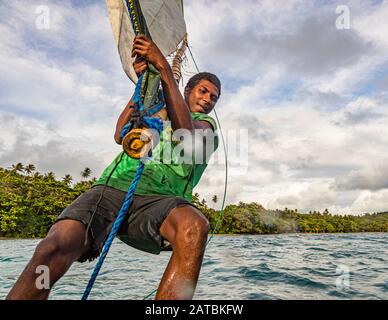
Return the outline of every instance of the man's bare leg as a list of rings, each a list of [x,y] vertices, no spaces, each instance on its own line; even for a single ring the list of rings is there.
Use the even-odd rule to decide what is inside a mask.
[[[209,225],[208,221],[198,210],[191,206],[185,205],[173,209],[160,227],[160,232],[162,236],[169,241],[173,248],[173,252],[161,281],[156,295],[156,299],[183,299],[185,300],[192,299],[196,287],[205,250]]]
[[[74,261],[78,259],[82,254],[88,250],[90,241],[89,240],[87,246],[84,245],[85,227],[81,222],[73,220],[61,220],[52,226],[47,236],[37,246],[33,256],[28,264],[9,293],[6,299],[23,300],[47,299],[53,284],[63,276],[70,267]],[[48,267],[49,273],[49,277],[50,289],[39,289],[36,285],[36,279],[41,275],[36,273],[36,268],[41,265]]]

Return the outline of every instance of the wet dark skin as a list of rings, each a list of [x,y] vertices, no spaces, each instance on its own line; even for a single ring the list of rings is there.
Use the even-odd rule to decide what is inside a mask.
[[[209,229],[209,223],[200,211],[190,206],[182,205],[171,211],[160,227],[160,235],[168,240],[174,249],[157,290],[156,299],[192,299],[197,283],[201,267]],[[51,289],[38,289],[35,284],[37,278],[36,269],[39,265],[47,265],[50,271],[50,288],[63,276],[73,263],[90,248],[90,239],[85,243],[85,225],[79,221],[69,220],[62,220],[53,225],[45,238],[38,245],[30,261],[9,293],[6,299],[47,299]],[[154,43],[142,35],[135,38],[132,54],[137,57],[134,67],[138,75],[144,71],[148,63],[152,63],[160,73],[168,114],[174,130],[182,128],[192,131],[196,129],[212,129],[211,125],[205,121],[193,121],[189,112],[196,112],[209,113],[214,108],[219,96],[218,88],[208,80],[201,80],[191,91],[185,90],[184,98],[180,92],[168,62]],[[115,133],[115,141],[120,144],[121,140],[120,133],[123,126],[128,122],[131,111],[132,100],[131,99],[122,112],[118,120]]]

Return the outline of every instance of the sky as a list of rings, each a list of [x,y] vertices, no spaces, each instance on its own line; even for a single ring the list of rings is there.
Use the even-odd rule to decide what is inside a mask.
[[[229,158],[228,190],[225,203],[257,202],[270,209],[296,208],[302,212],[327,209],[336,214],[355,214],[388,211],[388,32],[388,1],[368,1],[246,0],[242,1],[222,0],[185,1],[185,17],[190,45],[199,69],[217,74],[222,82],[222,94],[216,108],[227,143]],[[113,138],[117,118],[132,94],[134,87],[123,72],[112,34],[104,1],[64,1],[44,0],[20,1],[0,1],[0,166],[8,168],[16,162],[33,163],[40,172],[54,171],[58,179],[69,173],[77,180],[85,167],[90,167],[96,178],[121,150]],[[213,206],[219,209],[224,194],[225,172],[224,152],[221,144],[195,190]],[[49,29],[39,28],[42,6],[49,9]],[[185,79],[196,70],[189,56],[184,64]],[[215,204],[210,201],[215,194],[220,200]]]

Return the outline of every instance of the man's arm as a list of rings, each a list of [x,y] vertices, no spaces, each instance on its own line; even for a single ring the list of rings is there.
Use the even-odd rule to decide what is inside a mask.
[[[195,125],[193,120],[192,120],[189,107],[186,103],[179,90],[178,85],[175,79],[172,71],[167,62],[165,66],[161,67],[159,70],[161,76],[161,80],[168,113],[169,117],[171,121],[172,128],[175,130],[180,129],[187,129],[191,131],[195,130],[197,124]]]
[[[122,129],[129,121],[132,111],[131,107],[133,106],[133,95],[132,97],[120,115],[116,125],[116,130],[114,136],[114,138],[117,144],[121,144],[122,141],[121,134]],[[133,64],[134,69],[138,77],[139,76],[140,76],[143,71],[147,68],[147,64],[145,60],[143,59],[136,59],[134,63]]]
[[[139,36],[138,38],[147,40],[148,45],[153,47],[146,50],[140,44],[144,43],[135,40],[134,45],[133,55],[137,54],[139,58],[146,52],[153,62],[150,61],[160,73],[168,112],[174,130],[181,128],[184,128],[192,131],[195,129],[214,129],[208,121],[202,121],[192,120],[189,108],[181,94],[170,67],[164,56],[160,52],[156,45],[143,36]],[[122,128],[128,123],[131,115],[133,103],[133,99],[132,97],[120,115],[117,122],[114,137],[117,144],[121,144],[122,140],[121,135]],[[141,59],[136,59],[135,63],[133,64],[135,71],[138,76],[147,68],[147,64],[145,60]],[[161,54],[159,56],[157,51]],[[137,43],[137,49],[135,47]]]
[[[214,131],[214,129],[212,125],[207,121],[199,120],[195,120],[193,121],[194,125],[194,128],[197,129],[204,129],[202,130],[210,129]]]
[[[172,127],[174,130],[182,128],[193,131],[198,125],[200,129],[204,124],[195,124],[191,117],[190,110],[179,90],[178,84],[176,82],[171,69],[167,61],[156,45],[156,44],[151,41],[143,35],[135,37],[132,53],[132,56],[139,56],[143,58],[153,65],[160,72],[162,85],[166,102],[168,114],[171,121]]]
[[[122,141],[121,134],[122,129],[129,121],[132,111],[131,107],[133,106],[133,99],[132,97],[120,115],[117,122],[116,126],[116,130],[114,136],[114,138],[117,144],[121,144]]]

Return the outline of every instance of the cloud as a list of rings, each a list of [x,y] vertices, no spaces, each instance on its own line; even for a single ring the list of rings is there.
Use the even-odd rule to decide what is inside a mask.
[[[388,15],[388,4],[386,0],[384,0],[374,5],[369,5],[365,6],[359,5],[354,5],[356,17],[351,13],[353,15],[353,19],[352,25],[363,38],[372,41],[377,46],[382,49],[388,48],[388,39],[384,30],[387,30],[388,26],[388,20],[386,19]],[[363,1],[358,1],[361,3]]]
[[[17,119],[13,116],[8,114],[4,115],[0,115],[1,132],[0,147],[0,164],[4,167],[8,167],[17,162],[21,162],[25,164],[33,163],[37,168],[37,170],[43,172],[51,171],[56,172],[58,179],[68,173],[73,176],[75,181],[80,180],[80,172],[86,167],[91,168],[93,175],[98,176],[107,164],[111,161],[103,151],[92,152],[92,148],[87,147],[90,141],[83,141],[63,136],[55,128],[47,126],[44,122],[35,121],[27,123],[22,119]]]
[[[388,189],[384,189],[376,192],[368,191],[362,191],[354,202],[349,209],[348,212],[359,213],[363,213],[386,212],[387,210]]]
[[[386,104],[378,99],[365,98],[352,100],[341,109],[326,111],[315,107],[315,101],[311,99],[304,101],[303,97],[274,106],[252,110],[239,110],[239,115],[233,110],[237,100],[243,99],[247,89],[244,87],[234,95],[233,101],[225,105],[220,113],[221,120],[224,128],[245,128],[249,133],[248,171],[240,176],[230,177],[229,184],[228,200],[237,202],[242,199],[259,202],[273,207],[294,206],[304,211],[329,209],[342,213],[349,208],[357,196],[353,194],[349,199],[348,191],[354,188],[348,183],[339,185],[338,181],[345,179],[350,173],[358,168],[366,168],[385,156],[385,146],[387,142],[388,132],[385,124],[387,120]],[[367,170],[364,175],[375,184],[374,191],[384,187],[385,176],[377,177],[379,170],[374,173]],[[207,183],[198,188],[204,190],[206,194],[215,194],[223,191],[219,183],[211,184]],[[260,88],[253,83],[249,91],[253,93],[248,99],[261,101],[260,93],[254,94]],[[207,173],[219,182],[222,174],[209,167]],[[350,123],[349,115],[365,115],[365,117],[359,117],[357,122]],[[292,189],[305,182],[310,186],[296,192]],[[377,118],[372,120],[369,115],[380,114]],[[294,187],[284,188],[289,185]]]
[[[1,4],[2,8],[0,16],[4,17],[0,26],[2,33],[2,41],[0,45],[0,122],[1,146],[0,165],[7,166],[16,162],[32,162],[41,170],[55,171],[59,174],[71,173],[77,179],[81,167],[90,166],[96,175],[100,174],[104,166],[108,164],[119,150],[113,140],[114,127],[118,116],[129,98],[133,86],[122,72],[119,58],[113,43],[106,11],[103,4],[90,4],[80,9],[72,4],[56,1],[30,2],[26,4],[16,1]],[[35,28],[36,8],[41,5],[47,5],[50,11],[51,22],[49,30],[40,30]]]
[[[38,118],[47,117],[51,122],[67,121],[66,117],[70,114],[78,119],[94,120],[96,112],[101,112],[100,117],[106,116],[112,108],[120,108],[129,97],[128,87],[132,86],[122,72],[118,55],[115,49],[110,31],[110,27],[103,5],[91,4],[79,10],[68,3],[53,2],[46,2],[53,18],[49,30],[40,30],[35,28],[36,4],[30,2],[26,5],[21,5],[16,2],[8,3],[3,14],[11,17],[8,23],[2,23],[1,28],[5,35],[5,39],[0,56],[1,92],[0,107],[8,109],[14,109],[24,114],[28,113]],[[35,45],[30,42],[34,41]]]
[[[279,64],[283,66],[287,72],[295,73],[301,76],[320,76],[354,64],[358,62],[362,56],[368,54],[372,49],[371,44],[366,42],[356,34],[353,30],[342,32],[338,32],[333,21],[333,16],[323,17],[310,17],[302,22],[293,33],[285,34],[280,34],[260,35],[253,29],[248,29],[244,32],[227,34],[217,38],[210,50],[216,52],[224,52],[222,59],[218,60],[221,64],[231,64],[235,57],[243,52],[246,64],[246,68],[240,72],[245,73],[256,65]],[[230,41],[226,40],[231,38],[238,39],[237,45]]]
[[[326,208],[328,208],[335,204],[337,199],[337,193],[333,184],[329,181],[322,181],[317,181],[288,183],[288,186],[282,190],[277,191],[272,197],[268,198],[265,204],[268,208],[274,209],[279,208],[284,208],[297,209],[302,212],[306,213],[310,210],[318,210],[322,211]]]
[[[335,30],[336,4],[331,2],[295,0],[286,1],[280,6],[272,0],[235,2],[217,0],[212,2],[194,1],[186,3],[185,14],[191,46],[200,68],[217,73],[223,82],[223,92],[217,108],[228,145],[229,156],[228,203],[252,200],[270,208],[294,207],[304,211],[328,209],[333,212],[358,212],[383,209],[388,175],[385,164],[388,130],[386,125],[388,118],[387,79],[388,61],[386,54],[388,39],[384,27],[387,22],[387,1],[375,5],[364,1],[344,1],[351,11],[351,30]],[[46,1],[24,3],[18,1],[0,3],[0,31],[3,37],[0,46],[0,166],[8,166],[17,162],[34,162],[41,171],[54,171],[59,176],[69,173],[76,178],[84,167],[89,166],[97,176],[121,149],[112,140],[117,118],[133,91],[133,87],[122,70],[103,2]],[[220,200],[215,207],[220,206],[224,188],[225,170],[221,144],[196,190],[210,202],[213,195],[217,194]],[[36,9],[37,5],[48,5],[52,17],[50,30],[35,29]],[[248,130],[248,137],[237,135],[236,146],[247,145],[247,150],[237,148],[234,153],[233,136],[241,129]],[[188,58],[187,76],[194,72],[194,67]]]
[[[371,98],[365,97],[360,97],[355,100],[347,104],[339,114],[338,120],[335,120],[338,125],[347,125],[349,126],[360,125],[372,122],[375,123],[380,121],[378,120],[383,120],[387,115],[385,111],[385,104],[380,101]]]
[[[373,165],[356,170],[352,170],[347,176],[342,179],[339,179],[338,184],[339,187],[346,190],[369,190],[374,191],[388,188],[388,159],[378,165],[373,166]]]
[[[84,150],[72,150],[70,145],[66,144],[63,140],[55,139],[49,140],[46,144],[40,145],[31,144],[28,140],[29,136],[18,136],[12,149],[7,151],[5,155],[0,156],[0,162],[4,163],[13,164],[15,159],[24,164],[32,163],[36,165],[38,171],[43,172],[54,171],[58,178],[62,177],[66,174],[71,174],[74,178],[75,181],[80,180],[80,172],[86,167],[92,168],[92,175],[96,176],[101,173],[104,166],[104,163],[100,156]]]
[[[196,17],[196,24],[198,32],[203,29],[215,31],[206,35],[194,33],[194,43],[202,42],[202,51],[197,50],[199,59],[206,65],[210,65],[229,77],[242,79],[255,77],[272,68],[283,68],[287,76],[308,77],[316,77],[320,78],[324,75],[331,75],[341,69],[349,67],[358,63],[362,57],[370,55],[376,51],[373,41],[359,36],[358,29],[338,30],[335,23],[337,17],[335,4],[320,5],[319,9],[300,1],[294,1],[286,8],[280,8],[275,3],[269,4],[268,2],[251,4],[238,9],[234,12],[235,6],[231,9],[228,2],[218,2],[210,7],[204,8],[201,2],[193,6],[196,12],[202,11],[204,16]]]

